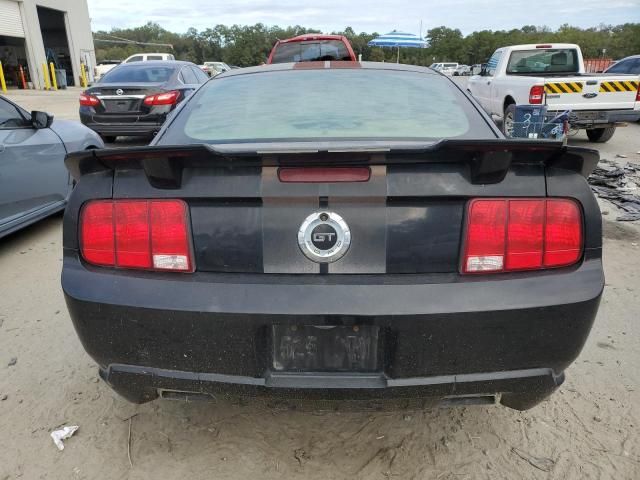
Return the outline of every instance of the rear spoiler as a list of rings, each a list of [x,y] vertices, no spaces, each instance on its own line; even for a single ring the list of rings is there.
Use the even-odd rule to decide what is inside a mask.
[[[489,184],[501,182],[512,164],[542,165],[547,168],[559,168],[573,171],[587,178],[599,161],[599,151],[584,148],[563,146],[562,142],[529,140],[500,139],[496,140],[443,140],[429,145],[411,144],[389,147],[356,145],[343,148],[327,147],[328,143],[322,143],[323,147],[300,147],[293,144],[279,145],[278,149],[260,144],[266,148],[257,150],[255,144],[216,145],[152,146],[80,151],[68,154],[64,162],[75,180],[89,173],[126,168],[143,168],[151,184],[157,188],[180,188],[183,167],[238,167],[335,165],[392,165],[434,163],[464,163],[469,165],[470,180],[474,184]]]

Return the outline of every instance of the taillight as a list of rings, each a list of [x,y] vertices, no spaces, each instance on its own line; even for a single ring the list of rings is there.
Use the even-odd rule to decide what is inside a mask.
[[[466,236],[463,249],[462,273],[508,272],[569,266],[578,262],[582,255],[582,216],[579,206],[575,201],[567,199],[474,199],[469,204],[467,210]]]
[[[529,97],[529,104],[543,104],[544,86],[542,85],[535,85],[531,87]]]
[[[640,102],[640,82],[638,85],[638,88],[636,96],[636,101],[639,102]]]
[[[89,106],[94,107],[100,104],[100,100],[96,97],[90,94],[85,93],[81,93],[79,99],[79,101],[80,105],[85,106]]]
[[[151,106],[167,105],[171,105],[176,104],[181,93],[178,91],[170,91],[147,96],[143,100],[144,105]]]
[[[82,256],[86,262],[96,265],[136,269],[191,272],[194,270],[191,251],[187,207],[186,203],[180,200],[100,200],[90,202],[83,207],[80,219],[80,247]]]

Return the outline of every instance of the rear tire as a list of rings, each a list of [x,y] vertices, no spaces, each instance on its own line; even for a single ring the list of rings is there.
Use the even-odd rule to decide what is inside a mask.
[[[113,143],[115,142],[117,138],[116,136],[100,135],[102,139],[105,143]]]
[[[515,117],[515,112],[516,104],[509,104],[505,109],[503,114],[502,131],[505,136],[511,138],[513,134],[514,125]]]
[[[610,127],[590,129],[587,129],[586,132],[588,138],[591,142],[600,143],[604,143],[611,139],[615,132],[616,128],[615,126],[610,126]]]

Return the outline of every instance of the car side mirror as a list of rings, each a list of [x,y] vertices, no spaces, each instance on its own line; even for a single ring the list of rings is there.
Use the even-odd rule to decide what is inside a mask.
[[[31,123],[34,129],[42,129],[49,128],[53,121],[54,117],[46,112],[40,111],[31,111]]]
[[[482,66],[480,70],[480,76],[487,76],[487,71],[486,66]]]

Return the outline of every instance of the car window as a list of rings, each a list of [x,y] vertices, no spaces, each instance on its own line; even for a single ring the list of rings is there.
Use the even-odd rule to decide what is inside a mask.
[[[269,72],[251,75],[239,75],[210,81],[201,88],[177,116],[162,138],[162,143],[227,143],[231,141],[277,141],[351,139],[434,139],[460,137],[471,138],[495,138],[486,122],[463,94],[442,76],[425,73],[387,70],[360,69],[336,70],[298,70]],[[214,105],[217,115],[210,115]]]
[[[617,63],[607,70],[607,73],[618,73],[625,74],[636,73],[640,73],[640,58],[634,59],[630,59],[624,60]]]
[[[182,68],[181,73],[183,80],[185,84],[195,84],[199,83],[197,79],[197,78],[189,66]]]
[[[488,61],[487,63],[486,70],[488,76],[493,76],[495,73],[498,64],[502,54],[502,50],[497,50],[491,57]]]
[[[272,63],[301,62],[331,60],[351,60],[351,57],[344,42],[337,40],[316,40],[312,41],[307,41],[284,43],[277,46],[272,59]]]
[[[456,68],[458,65],[454,63],[447,63],[443,65],[445,66],[443,67],[448,68]]]
[[[196,83],[202,83],[206,82],[209,78],[207,74],[203,72],[200,68],[194,67],[190,67],[194,73],[196,77],[197,81]]]
[[[577,73],[579,69],[578,54],[576,49],[572,48],[566,49],[537,49],[517,51],[512,52],[507,65],[506,74],[531,73]]]
[[[163,56],[161,55],[147,55],[147,59],[148,61],[157,60],[163,60]]]
[[[27,124],[25,120],[17,108],[13,105],[4,99],[0,98],[0,129],[7,129],[12,128],[23,127]]]
[[[168,81],[174,73],[176,69],[175,67],[157,66],[152,66],[142,63],[138,65],[123,67],[116,67],[105,74],[100,83],[118,83],[122,82],[145,83],[162,83]]]
[[[144,57],[141,55],[136,55],[127,60],[127,63],[132,62],[144,61],[143,60]]]

